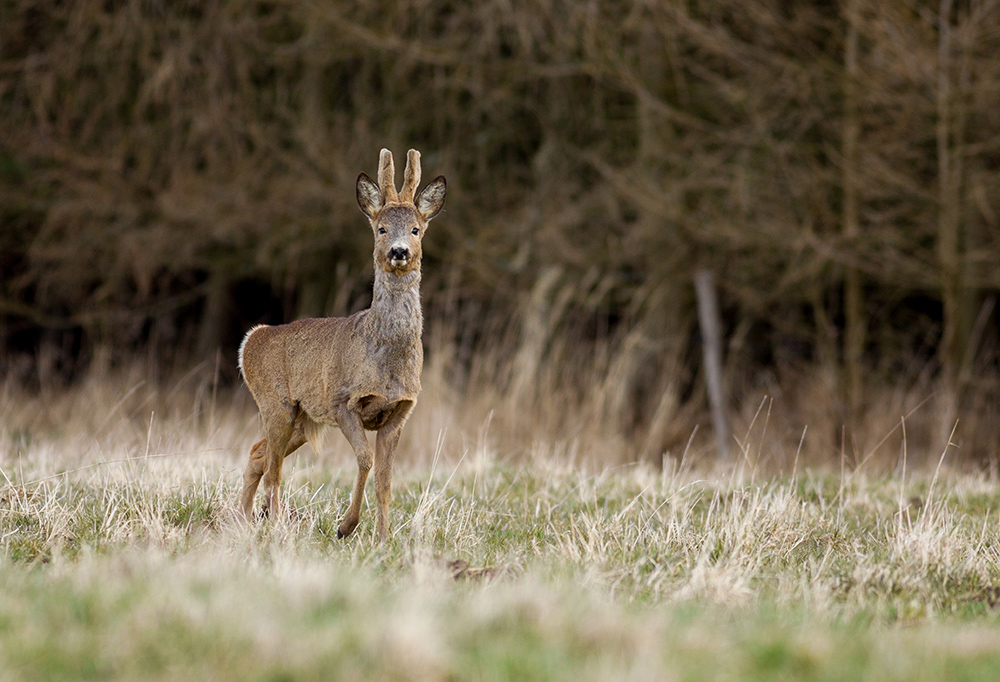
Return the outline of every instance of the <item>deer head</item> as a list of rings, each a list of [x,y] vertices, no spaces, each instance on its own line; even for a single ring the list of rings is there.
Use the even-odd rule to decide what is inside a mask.
[[[395,186],[393,157],[389,149],[381,149],[378,185],[362,171],[357,180],[357,199],[362,212],[369,218],[375,237],[375,264],[385,272],[400,275],[419,269],[422,254],[421,241],[428,224],[442,209],[446,195],[446,182],[444,176],[438,176],[415,197],[421,174],[420,153],[412,149],[408,151],[402,190],[398,195]]]

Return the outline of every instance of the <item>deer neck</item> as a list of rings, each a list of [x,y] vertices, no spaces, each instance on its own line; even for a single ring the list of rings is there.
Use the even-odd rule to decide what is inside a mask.
[[[420,286],[421,276],[419,268],[402,275],[392,274],[376,266],[371,318],[374,329],[386,342],[419,342],[422,332],[422,313],[420,301]]]

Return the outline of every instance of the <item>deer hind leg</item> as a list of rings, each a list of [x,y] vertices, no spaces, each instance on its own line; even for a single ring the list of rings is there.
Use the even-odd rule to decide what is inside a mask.
[[[252,520],[251,516],[253,503],[257,488],[266,466],[267,444],[266,439],[262,439],[253,445],[250,452],[249,461],[245,470],[243,478],[244,483],[241,501],[241,507],[244,518],[248,521]]]
[[[342,432],[350,443],[356,454],[358,466],[358,472],[349,507],[344,519],[338,529],[338,538],[344,538],[350,535],[355,529],[359,522],[366,480],[373,463],[373,455],[371,447],[365,434],[363,425],[359,414],[344,407],[336,412],[336,418]]]
[[[265,491],[265,497],[262,514],[276,517],[281,514],[279,493],[283,461],[286,455],[304,442],[301,433],[295,438],[300,416],[297,406],[283,402],[271,410],[261,410],[266,441],[262,479]]]
[[[281,512],[279,493],[282,472],[283,454],[292,434],[292,426],[283,424],[267,429],[267,455],[265,459],[265,469],[263,473],[263,480],[265,495],[262,515],[278,518]]]
[[[255,443],[251,449],[248,463],[244,473],[244,484],[241,505],[242,512],[247,521],[252,520],[252,510],[255,494],[262,477],[270,461],[268,456],[267,437]],[[301,420],[297,420],[291,437],[285,449],[284,458],[306,443],[304,424]],[[268,506],[265,502],[264,516],[267,512]]]
[[[414,404],[412,401],[404,401],[399,403],[387,422],[377,434],[376,441],[375,458],[373,474],[378,512],[378,533],[379,543],[387,540],[389,532],[389,503],[391,492],[391,482],[394,457],[403,426]]]

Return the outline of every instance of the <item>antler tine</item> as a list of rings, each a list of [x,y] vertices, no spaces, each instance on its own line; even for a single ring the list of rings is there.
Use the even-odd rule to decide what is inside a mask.
[[[395,186],[395,174],[393,158],[390,150],[383,148],[380,153],[380,160],[378,177],[379,187],[383,195],[383,202],[394,202],[399,200]]]
[[[407,159],[404,174],[404,180],[402,190],[400,194],[400,201],[412,203],[421,178],[420,152],[411,148],[407,154]]]

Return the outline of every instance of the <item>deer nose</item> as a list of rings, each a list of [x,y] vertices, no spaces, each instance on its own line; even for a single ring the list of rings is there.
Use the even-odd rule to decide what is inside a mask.
[[[404,261],[409,259],[410,253],[408,249],[403,247],[394,247],[389,250],[389,257],[390,261],[398,261],[396,260]]]

